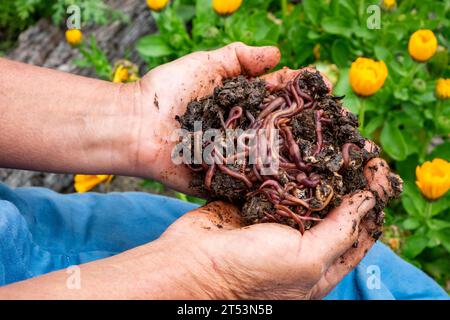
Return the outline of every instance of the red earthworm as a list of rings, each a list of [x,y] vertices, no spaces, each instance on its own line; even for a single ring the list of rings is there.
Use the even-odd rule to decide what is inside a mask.
[[[248,119],[250,122],[249,127],[250,127],[254,124],[256,120],[254,116],[247,110],[245,110],[245,114]]]
[[[249,189],[253,186],[253,183],[244,175],[230,169],[226,166],[222,164],[218,164],[219,169],[224,173],[229,175],[234,178],[238,179],[245,183],[246,185]]]
[[[314,115],[316,127],[316,149],[313,155],[314,156],[315,156],[320,153],[320,152],[322,148],[323,142],[322,125],[320,120],[323,111],[321,110],[316,110]]]
[[[310,188],[314,188],[319,184],[320,180],[319,178],[313,177],[307,177],[306,174],[302,173],[301,173],[296,176],[296,180],[303,185]]]
[[[279,164],[280,168],[285,169],[293,169],[297,168],[297,165],[295,163],[291,163],[281,162]]]
[[[296,90],[298,95],[304,99],[310,101],[314,100],[313,99],[313,98],[304,92],[300,89],[300,83],[299,85],[301,74],[299,74],[294,81],[294,87]]]
[[[308,209],[310,209],[310,208],[309,204],[305,201],[294,196],[289,194],[285,194],[284,197],[287,200],[289,200]]]
[[[215,169],[216,165],[217,164],[213,163],[212,164],[207,171],[206,175],[205,176],[204,183],[207,189],[209,190],[211,189],[212,179],[215,173]]]
[[[306,167],[305,163],[304,163],[302,158],[300,149],[298,145],[295,141],[290,127],[285,126],[282,128],[286,136],[288,150],[290,155],[291,156],[293,161],[299,169],[304,170]]]
[[[191,165],[193,164],[186,164],[191,171],[196,172],[200,172],[204,170],[203,166],[197,167],[197,168],[193,166]]]
[[[276,222],[279,222],[280,220],[276,218],[276,217],[265,211],[263,213],[269,218]]]
[[[225,125],[226,128],[229,128],[231,124],[242,116],[243,112],[243,111],[242,107],[238,106],[235,106],[230,110],[228,119],[226,120]]]
[[[300,97],[295,89],[293,84],[291,82],[290,86],[290,90],[292,94],[294,97],[294,99],[299,107],[299,108],[303,108],[304,106],[304,102],[302,101],[301,103],[300,100],[301,98]]]
[[[347,143],[342,146],[342,151],[343,165],[346,169],[348,167],[350,160],[350,152],[351,150],[355,150],[359,152],[362,149],[356,145],[352,143]]]
[[[281,205],[276,205],[275,208],[283,211],[290,215],[293,220],[299,225],[299,230],[301,233],[302,235],[305,231],[305,229],[303,221],[300,219],[298,215],[291,211],[288,207]]]
[[[330,202],[334,194],[334,191],[332,187],[330,186],[328,187],[331,189],[329,194],[326,199],[319,208],[307,208],[310,209],[310,210],[315,212],[323,210]]]
[[[330,124],[332,123],[331,119],[322,117],[320,120],[321,122],[326,124]]]
[[[276,209],[276,214],[277,214],[283,217],[291,218],[291,215],[286,212],[282,210],[278,209],[277,211]]]
[[[284,100],[282,97],[277,97],[279,98],[274,99],[268,106],[259,113],[256,120],[260,120],[262,119],[281,106],[282,106],[285,101]]]
[[[264,187],[269,186],[273,187],[280,195],[284,193],[284,191],[280,184],[277,181],[273,180],[266,180],[259,188],[259,189],[263,189]]]
[[[291,100],[287,91],[285,89],[282,94],[280,96],[284,98],[287,105],[290,106],[292,104],[292,100]]]

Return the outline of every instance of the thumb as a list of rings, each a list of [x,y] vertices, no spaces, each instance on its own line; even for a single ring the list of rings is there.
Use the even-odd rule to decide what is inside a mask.
[[[367,191],[361,191],[350,196],[345,197],[340,205],[328,213],[324,220],[306,232],[303,238],[303,245],[311,250],[311,256],[314,261],[320,261],[327,266],[331,265],[336,259],[350,249],[354,243],[358,239],[359,231],[359,226],[361,221],[369,211],[373,209],[376,203],[375,198],[371,192]]]
[[[240,42],[236,42],[214,51],[212,51],[210,57],[214,60],[214,64],[222,77],[229,78],[237,76],[242,74],[250,76],[258,76],[267,72],[276,66],[280,60],[280,52],[278,48],[272,46],[258,47],[252,47]]]

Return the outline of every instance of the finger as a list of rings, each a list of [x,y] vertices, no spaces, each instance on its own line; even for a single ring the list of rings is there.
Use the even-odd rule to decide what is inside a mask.
[[[309,253],[308,255],[314,262],[320,261],[325,270],[340,256],[348,250],[358,238],[358,232],[360,223],[363,218],[375,205],[375,198],[371,192],[367,191],[362,191],[345,198],[340,206],[333,209],[320,223],[304,233],[303,242],[304,240],[304,248],[308,248]]]
[[[231,78],[239,75],[258,76],[267,72],[273,68],[279,63],[281,55],[279,49],[273,46],[257,47],[248,46],[242,43],[237,42],[211,52],[210,56],[214,61],[218,72],[225,78]]]
[[[385,160],[379,158],[376,158],[369,160],[364,169],[364,174],[368,182],[369,188],[375,195],[377,195],[382,202],[385,203],[390,199],[399,195],[402,190],[403,181],[396,175],[391,172],[388,165]]]
[[[312,291],[312,299],[320,299],[327,295],[342,279],[356,267],[375,243],[375,239],[372,238],[367,230],[363,227],[359,235],[357,242],[357,246],[350,249],[337,259],[324,274]]]
[[[262,76],[262,77],[266,82],[267,86],[270,91],[276,91],[281,89],[285,87],[288,82],[293,80],[298,74],[306,71],[313,72],[319,72],[314,68],[308,67],[297,70],[293,70],[284,66],[282,69],[272,73]],[[324,81],[330,92],[332,91],[332,85],[328,78],[322,73],[320,73]]]

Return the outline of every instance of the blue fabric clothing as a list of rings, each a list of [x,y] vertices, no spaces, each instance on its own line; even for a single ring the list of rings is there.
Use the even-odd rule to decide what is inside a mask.
[[[12,189],[0,183],[0,286],[33,277],[73,265],[80,264],[110,256],[154,240],[178,217],[195,208],[193,204],[170,198],[142,193],[120,193],[98,194],[94,193],[62,195],[43,188],[22,188]],[[448,299],[446,292],[428,276],[410,264],[402,260],[383,244],[377,243],[358,266],[349,274],[342,281],[326,298],[331,299]]]

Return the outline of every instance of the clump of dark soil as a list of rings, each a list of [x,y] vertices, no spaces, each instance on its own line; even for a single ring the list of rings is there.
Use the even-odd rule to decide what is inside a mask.
[[[217,135],[213,138],[202,137],[199,142],[191,141],[189,147],[193,154],[198,149],[210,151],[210,156],[188,165],[194,175],[191,186],[196,191],[208,195],[211,200],[225,200],[236,204],[242,208],[243,219],[249,224],[264,222],[276,222],[299,228],[302,232],[327,215],[330,210],[340,204],[343,196],[368,187],[363,171],[365,164],[371,159],[379,155],[379,148],[373,145],[367,150],[367,142],[358,131],[358,121],[354,115],[344,110],[341,102],[342,98],[331,95],[319,72],[304,71],[283,89],[276,92],[269,92],[263,80],[241,76],[225,81],[223,86],[215,88],[214,93],[197,101],[190,102],[185,114],[176,118],[182,127],[194,135],[194,121],[201,121],[201,130],[216,129]],[[379,220],[384,203],[377,205],[375,220],[382,224]],[[244,138],[230,134],[237,129],[246,130]],[[279,137],[278,144],[273,142],[274,134],[270,134],[271,130]],[[233,153],[223,147],[232,145]]]

